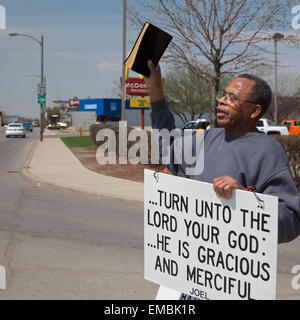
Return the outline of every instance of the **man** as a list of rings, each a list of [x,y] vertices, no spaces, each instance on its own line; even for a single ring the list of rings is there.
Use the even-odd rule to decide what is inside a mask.
[[[272,94],[270,87],[264,80],[247,74],[243,74],[231,81],[223,94],[218,100],[217,111],[217,122],[224,128],[213,128],[205,132],[204,155],[204,168],[203,172],[191,178],[205,182],[212,183],[215,191],[218,195],[226,199],[231,199],[232,190],[237,189],[245,190],[250,187],[255,188],[257,192],[277,196],[279,200],[278,214],[279,218],[278,243],[287,242],[296,238],[300,233],[300,197],[292,178],[287,157],[279,143],[256,129],[256,123],[268,108],[271,102]],[[166,129],[171,130],[175,128],[174,118],[165,101],[163,93],[159,66],[155,67],[150,60],[148,64],[151,73],[149,77],[145,79],[149,88],[152,112],[152,127],[158,129]],[[172,173],[179,176],[188,177],[184,172],[184,163],[180,165],[172,162],[168,166]],[[174,151],[174,146],[171,146],[171,152]]]

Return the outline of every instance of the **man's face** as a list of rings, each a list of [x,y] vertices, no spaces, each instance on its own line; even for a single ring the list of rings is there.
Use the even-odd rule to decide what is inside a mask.
[[[237,131],[242,130],[245,126],[249,126],[249,121],[251,121],[251,115],[255,107],[254,103],[245,102],[244,100],[250,101],[252,100],[251,93],[252,89],[255,84],[255,81],[245,78],[236,78],[230,82],[225,91],[227,95],[223,97],[218,101],[217,112],[217,120],[218,124],[222,126],[226,129]],[[229,99],[230,95],[233,99]]]

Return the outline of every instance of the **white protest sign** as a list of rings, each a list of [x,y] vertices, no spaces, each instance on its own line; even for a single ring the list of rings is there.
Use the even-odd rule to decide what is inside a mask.
[[[271,196],[239,190],[233,191],[231,200],[226,200],[216,195],[211,184],[161,173],[156,173],[150,170],[145,170],[144,177],[144,255],[145,279],[149,280],[168,288],[202,299],[276,299],[276,293],[278,212],[278,198]]]
[[[180,292],[163,286],[160,286],[156,297],[156,300],[181,300],[180,298],[181,294]],[[191,297],[194,299],[198,299],[193,297],[189,295],[189,297]]]

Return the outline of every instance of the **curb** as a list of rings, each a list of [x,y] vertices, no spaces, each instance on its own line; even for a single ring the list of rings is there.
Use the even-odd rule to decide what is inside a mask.
[[[30,167],[30,164],[35,152],[40,141],[38,139],[33,143],[33,147],[29,153],[25,161],[24,166],[22,170],[22,172],[24,168],[26,168]]]
[[[129,205],[135,205],[133,206],[143,207],[145,201],[141,200],[130,200],[117,196],[113,194],[101,194],[78,189],[63,185],[52,182],[53,181],[46,180],[34,175],[30,171],[30,164],[38,145],[39,141],[38,139],[34,147],[27,158],[25,162],[24,166],[21,171],[22,176],[23,176],[28,180],[34,183],[39,183],[43,185],[47,186],[55,190],[62,191],[66,190],[78,194],[84,194],[90,196],[92,196],[104,201],[108,201],[112,202],[112,201]]]

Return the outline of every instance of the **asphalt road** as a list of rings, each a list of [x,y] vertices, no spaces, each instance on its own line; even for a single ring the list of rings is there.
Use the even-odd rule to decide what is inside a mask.
[[[92,197],[73,193],[68,191],[64,192],[41,186],[26,180],[20,173],[32,148],[39,138],[38,132],[28,133],[26,139],[18,138],[5,139],[3,127],[0,131],[0,264],[6,268],[6,290],[0,290],[0,300],[9,299],[111,299],[154,299],[157,292],[157,286],[143,279],[143,209],[135,207],[104,202]]]

